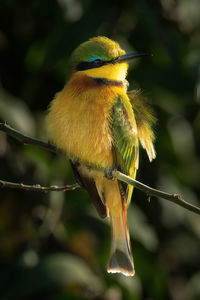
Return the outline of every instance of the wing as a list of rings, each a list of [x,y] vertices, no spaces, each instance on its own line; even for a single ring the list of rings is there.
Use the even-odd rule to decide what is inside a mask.
[[[112,108],[110,124],[111,124],[111,131],[114,142],[113,145],[113,149],[115,160],[115,167],[133,178],[135,177],[138,166],[139,153],[138,144],[138,139],[137,128],[135,118],[133,112],[132,107],[127,96],[125,95],[120,95],[116,100]],[[126,193],[127,204],[129,204],[133,190],[133,186],[128,186]]]
[[[100,217],[103,218],[107,217],[107,209],[103,202],[102,201],[97,190],[96,185],[93,179],[93,178],[86,176],[84,171],[83,170],[84,167],[79,164],[78,162],[74,162],[71,160],[70,159],[71,166],[75,177],[77,182],[81,186],[86,189],[91,198],[96,209]]]
[[[144,96],[143,97],[139,91],[131,91],[127,93],[127,94],[130,100],[134,113],[136,121],[138,131],[138,135],[140,142],[142,146],[146,151],[148,155],[150,161],[156,157],[156,153],[154,147],[154,142],[155,138],[154,133],[152,128],[156,121],[156,119],[153,114],[151,109],[148,104],[147,100]]]

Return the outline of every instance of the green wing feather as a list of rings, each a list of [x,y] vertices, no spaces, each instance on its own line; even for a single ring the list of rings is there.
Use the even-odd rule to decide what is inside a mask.
[[[138,137],[142,146],[146,151],[148,155],[150,161],[151,161],[156,157],[156,153],[154,147],[154,142],[155,138],[154,133],[152,128],[153,126],[156,122],[156,118],[155,118],[146,98],[145,97],[141,95],[140,91],[129,91],[127,94],[131,103],[134,113],[136,121],[138,133]]]
[[[142,96],[140,92],[136,91],[131,91],[126,93],[128,97],[124,96],[119,96],[116,100],[113,106],[111,116],[111,130],[114,142],[115,167],[131,177],[135,178],[138,167],[139,157],[139,152],[138,139],[142,146],[146,151],[148,155],[150,161],[155,158],[156,154],[154,147],[154,142],[155,138],[154,133],[152,128],[156,121],[151,109],[148,104],[146,98]],[[132,195],[133,187],[129,185],[127,189],[127,202],[129,205]]]
[[[113,146],[115,158],[115,167],[133,178],[135,178],[136,173],[138,166],[139,153],[138,144],[138,138],[136,121],[133,112],[132,107],[127,96],[125,95],[118,97],[115,102],[112,109],[111,118],[111,130],[114,142]],[[129,185],[127,189],[127,203],[129,204],[132,195],[133,187]]]

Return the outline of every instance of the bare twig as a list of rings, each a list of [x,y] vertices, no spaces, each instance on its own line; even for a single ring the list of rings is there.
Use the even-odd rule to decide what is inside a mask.
[[[148,194],[148,197],[153,196],[159,197],[167,200],[177,204],[195,213],[200,215],[200,208],[197,207],[185,201],[180,195],[176,194],[170,194],[150,187],[118,171],[112,171],[112,177],[131,185],[138,189]],[[48,142],[29,137],[25,135],[14,129],[5,123],[0,123],[0,131],[3,131],[9,135],[19,140],[25,144],[37,145],[49,151],[57,152],[56,147]],[[43,187],[39,185],[26,185],[22,183],[16,183],[0,180],[0,187],[5,187],[19,189],[37,191],[43,192],[56,191],[62,191],[73,190],[81,186],[77,185],[79,184],[68,185],[61,187],[55,186]]]
[[[0,123],[0,131],[2,131],[20,141],[24,144],[36,145],[50,151],[55,153],[59,151],[56,150],[56,147],[49,142],[44,141],[27,136],[21,133],[7,124],[5,121],[4,123]]]
[[[200,215],[200,208],[193,205],[185,201],[180,195],[176,194],[171,194],[152,188],[140,182],[125,175],[118,171],[113,171],[112,174],[113,178],[115,178],[128,184],[132,185],[136,188],[148,194],[148,196],[154,196],[162,198],[177,204],[191,211]]]
[[[9,182],[1,180],[0,181],[0,187],[5,188],[11,188],[25,190],[32,191],[45,192],[56,191],[60,192],[60,191],[64,192],[70,190],[75,190],[75,189],[80,187],[79,184],[66,185],[61,187],[54,185],[47,187],[42,186],[38,184],[34,185],[26,185],[22,183],[17,183]]]

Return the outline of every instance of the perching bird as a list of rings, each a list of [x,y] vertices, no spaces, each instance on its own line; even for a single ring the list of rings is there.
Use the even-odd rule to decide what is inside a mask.
[[[70,160],[78,182],[88,191],[100,216],[104,218],[109,215],[110,219],[112,236],[111,253],[107,271],[113,273],[119,272],[128,276],[134,275],[134,267],[127,224],[127,207],[131,199],[133,188],[117,180],[109,180],[103,174],[109,170],[116,169],[134,178],[138,169],[139,151],[139,141],[146,150],[150,160],[156,157],[153,144],[154,136],[152,129],[154,118],[149,110],[143,102],[142,96],[136,92],[127,92],[127,83],[126,78],[129,60],[146,55],[143,53],[136,53],[126,54],[115,41],[102,36],[92,38],[88,41],[81,44],[73,53],[71,57],[72,74],[70,79],[61,92],[57,94],[50,105],[47,117],[47,126],[51,139],[55,145],[66,153]]]

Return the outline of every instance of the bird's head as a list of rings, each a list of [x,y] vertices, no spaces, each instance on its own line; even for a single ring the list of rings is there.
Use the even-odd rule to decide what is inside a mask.
[[[142,52],[140,53],[132,53],[128,54],[120,47],[118,43],[106,37],[100,36],[89,39],[90,40],[83,43],[73,51],[71,58],[71,64],[74,72],[81,72],[89,76],[93,77],[104,78],[121,81],[125,80],[126,75],[128,67],[127,62],[135,58],[148,55]]]

